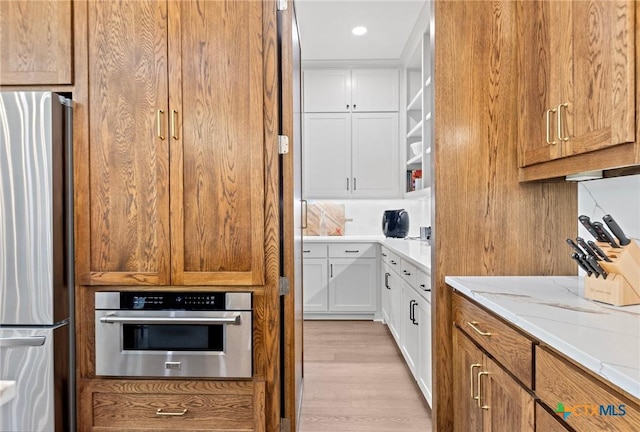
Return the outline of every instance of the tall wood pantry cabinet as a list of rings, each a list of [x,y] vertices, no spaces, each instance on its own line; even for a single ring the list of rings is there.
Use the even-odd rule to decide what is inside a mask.
[[[265,140],[270,138],[263,122],[265,99],[263,88],[265,82],[262,2],[217,1],[213,2],[136,1],[128,2],[88,2],[87,25],[88,91],[76,99],[87,116],[78,139],[78,244],[85,249],[77,257],[79,283],[87,285],[260,285],[264,282],[265,220]]]
[[[74,91],[74,159],[76,270],[76,335],[78,431],[225,430],[275,431],[280,429],[280,300],[278,289],[280,270],[278,187],[278,73],[276,1],[141,0],[103,1],[74,2],[74,19],[76,84]],[[177,379],[96,376],[95,368],[95,292],[102,291],[239,291],[252,293],[252,377]]]

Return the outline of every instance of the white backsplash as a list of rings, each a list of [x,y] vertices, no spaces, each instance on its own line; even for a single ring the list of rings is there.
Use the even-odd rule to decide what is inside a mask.
[[[404,209],[408,211],[410,223],[409,236],[419,236],[419,226],[430,226],[430,207],[431,201],[429,197],[422,197],[424,198],[406,200],[402,199],[394,200],[325,200],[338,204],[344,204],[345,208],[345,216],[347,220],[345,224],[345,235],[382,235],[382,215],[385,209]]]
[[[604,215],[609,214],[616,220],[627,236],[640,240],[640,175],[629,176],[587,181],[578,184],[578,215],[588,215],[593,221],[597,220],[601,222]],[[593,238],[580,223],[578,229],[578,235],[589,240]]]

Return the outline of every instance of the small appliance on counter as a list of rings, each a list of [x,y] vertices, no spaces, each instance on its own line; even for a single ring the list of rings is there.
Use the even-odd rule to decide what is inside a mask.
[[[409,231],[409,213],[404,209],[399,209],[395,210],[385,210],[382,219],[382,229],[385,237],[400,238],[405,238]]]

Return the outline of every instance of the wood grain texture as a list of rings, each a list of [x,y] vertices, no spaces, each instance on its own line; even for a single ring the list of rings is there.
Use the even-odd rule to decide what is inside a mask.
[[[289,279],[291,291],[284,299],[283,329],[284,359],[283,370],[284,418],[290,422],[294,432],[298,423],[302,395],[303,375],[303,327],[302,268],[302,153],[301,130],[301,52],[295,3],[291,2],[286,10],[279,12],[278,38],[280,45],[280,75],[281,97],[280,113],[281,133],[289,138],[289,153],[282,156],[282,215],[283,275]]]
[[[537,347],[536,352],[536,393],[544,404],[555,409],[559,403],[563,403],[566,408],[572,408],[576,411],[567,417],[566,423],[578,431],[623,431],[640,430],[640,401],[626,397],[615,390],[592,377],[569,362],[553,353],[544,347]],[[615,407],[616,413],[620,414],[620,405],[624,405],[626,414],[616,416],[594,415],[585,405],[598,407],[611,405]]]
[[[182,59],[170,68],[171,110],[177,110],[178,132],[171,144],[171,184],[179,187],[172,188],[172,253],[174,261],[173,280],[175,284],[219,284],[224,282],[241,285],[262,285],[264,281],[264,167],[265,127],[263,117],[265,73],[263,62],[265,55],[262,2],[187,1],[170,3],[170,59]]]
[[[559,419],[558,415],[551,413],[544,408],[540,403],[535,403],[535,412],[536,432],[571,432],[571,430],[564,425]]]
[[[0,85],[60,85],[73,83],[72,32],[72,0],[60,0],[26,1],[0,1]]]
[[[534,341],[497,318],[493,315],[457,293],[453,294],[453,319],[457,326],[486,351],[506,368],[526,386],[531,390],[533,387],[533,351]],[[491,333],[491,336],[484,336],[475,331],[469,323],[476,323],[475,327],[486,333]]]
[[[173,430],[228,431],[261,431],[259,424],[262,420],[255,406],[256,401],[264,400],[263,383],[259,381],[219,381],[153,380],[85,380],[80,381],[80,397],[87,402],[88,409],[81,411],[79,429],[85,431]],[[180,412],[186,408],[186,415],[179,417],[165,417],[156,415],[159,408],[169,412]]]
[[[516,2],[462,2],[441,0],[435,3],[435,140],[432,148],[434,252],[432,257],[434,335],[434,419],[437,430],[452,430],[455,407],[453,396],[451,292],[443,281],[446,275],[560,275],[576,274],[577,269],[561,246],[561,239],[574,235],[577,229],[577,193],[575,184],[519,184],[517,160],[517,83],[516,52]],[[531,255],[532,244],[537,252]]]
[[[299,432],[430,432],[432,428],[429,408],[390,333],[384,324],[368,321],[305,321],[305,382]]]
[[[78,256],[78,268],[81,284],[167,284],[169,280],[169,163],[168,142],[157,137],[157,111],[161,109],[167,114],[168,87],[167,74],[166,5],[157,1],[123,2],[88,2],[88,100],[79,102],[87,104],[90,118],[87,136],[77,138],[89,140],[89,177],[82,180],[89,183],[88,207],[77,222],[89,225],[89,238],[78,238],[80,244],[90,243],[89,256]]]
[[[452,393],[456,403],[453,432],[478,432],[482,431],[482,411],[478,406],[477,399],[478,391],[476,375],[481,371],[483,363],[483,353],[460,329],[456,328],[453,331],[453,354],[452,365],[454,372]],[[471,365],[475,365],[472,370]]]

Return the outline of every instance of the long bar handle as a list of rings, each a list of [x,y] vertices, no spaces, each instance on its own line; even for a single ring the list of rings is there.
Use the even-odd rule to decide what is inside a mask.
[[[301,200],[303,207],[303,217],[302,215],[303,223],[302,228],[304,229],[308,228],[308,204],[307,200],[303,200],[305,199]]]
[[[569,136],[566,137],[562,137],[563,128],[562,123],[562,109],[564,106],[565,110],[565,114],[566,112],[566,108],[568,107],[568,103],[563,103],[558,105],[557,110],[557,135],[560,140],[565,142],[569,140]]]
[[[176,127],[178,111],[174,109],[171,114],[171,135],[172,139],[177,140],[179,139],[177,132],[177,127]]]
[[[186,409],[181,410],[183,411],[175,412],[164,412],[162,408],[160,408],[156,411],[156,415],[161,416],[183,416],[189,411]]]
[[[476,327],[479,323],[475,321],[471,321],[473,322],[467,322],[468,325],[479,334],[483,336],[490,336],[493,334],[489,332],[485,332],[481,331],[478,327]]]
[[[471,364],[470,367],[470,393],[471,397],[473,400],[477,400],[479,396],[474,394],[474,376],[473,372],[475,368],[478,368],[482,366],[481,364]]]
[[[478,383],[478,397],[477,402],[478,400],[478,405],[481,409],[488,410],[489,410],[490,407],[486,405],[483,405],[482,400],[482,376],[487,375],[489,375],[489,372],[480,372],[477,377]]]
[[[389,280],[390,274],[389,272],[385,272],[385,286],[387,289],[391,289],[389,285]]]
[[[155,325],[160,324],[200,324],[204,325],[213,324],[222,324],[241,325],[241,316],[238,314],[232,317],[193,318],[185,317],[178,318],[172,317],[167,318],[163,317],[121,317],[113,315],[104,316],[100,318],[100,322],[112,324],[116,323],[129,324],[151,324]]]
[[[157,137],[161,140],[165,140],[166,138],[162,133],[163,126],[162,123],[162,119],[164,115],[164,110],[160,109],[158,110],[157,111]]]
[[[546,143],[550,145],[555,145],[558,143],[555,141],[551,141],[551,123],[550,116],[551,118],[551,113],[555,113],[557,111],[554,107],[550,109],[546,110]]]
[[[25,346],[40,346],[44,345],[46,338],[45,336],[31,336],[29,337],[18,337],[4,338],[0,338],[0,348],[9,348]]]

